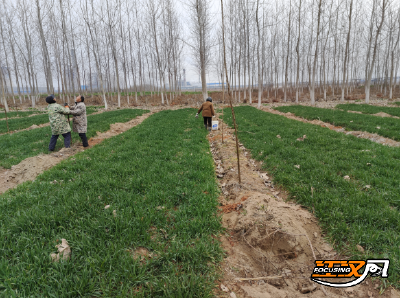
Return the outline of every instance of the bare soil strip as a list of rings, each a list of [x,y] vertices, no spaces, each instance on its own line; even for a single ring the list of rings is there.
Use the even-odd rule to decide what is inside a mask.
[[[323,288],[310,280],[315,259],[343,259],[325,240],[317,220],[314,215],[301,206],[293,202],[287,202],[285,190],[277,189],[274,185],[272,177],[267,173],[260,170],[262,166],[250,158],[250,152],[241,144],[240,149],[240,161],[242,183],[238,184],[238,174],[234,130],[229,128],[224,124],[224,143],[221,144],[221,128],[217,131],[211,132],[208,136],[221,189],[220,204],[223,226],[227,229],[227,233],[221,237],[221,243],[227,254],[221,266],[223,277],[218,282],[215,297],[291,298],[300,297],[389,297],[394,298],[400,296],[396,290],[389,288],[380,296],[379,291],[382,285],[380,281],[370,279],[355,287],[345,289]],[[221,120],[217,114],[217,119],[221,125]]]
[[[262,107],[261,110],[271,113],[279,115],[284,116],[289,119],[300,121],[305,123],[309,123],[323,127],[326,127],[332,130],[343,133],[347,135],[351,135],[355,136],[359,138],[369,139],[371,141],[381,144],[393,147],[400,147],[400,142],[387,138],[381,136],[377,134],[361,131],[346,131],[345,128],[339,126],[335,126],[329,123],[324,122],[319,120],[309,120],[296,116],[292,113],[285,113],[266,107]]]
[[[25,159],[17,165],[12,166],[11,169],[0,169],[0,193],[2,193],[9,189],[13,188],[26,181],[31,181],[44,171],[49,169],[56,165],[63,160],[84,150],[81,143],[76,143],[71,146],[71,148],[63,148],[59,151],[51,154],[43,154]],[[158,111],[154,110],[151,112],[143,115],[124,123],[118,123],[112,124],[109,131],[102,133],[97,133],[97,136],[89,140],[89,148],[99,143],[103,140],[112,137],[140,124],[151,115]]]
[[[391,118],[400,119],[400,117],[394,116],[391,115],[384,112],[379,112],[375,114],[366,114],[364,115],[368,115],[380,117],[386,117]],[[359,114],[363,114],[363,113],[359,111],[355,111],[349,110],[346,112],[350,113]]]

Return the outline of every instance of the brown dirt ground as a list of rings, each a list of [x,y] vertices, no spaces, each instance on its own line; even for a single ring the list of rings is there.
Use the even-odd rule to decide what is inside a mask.
[[[12,166],[11,169],[0,169],[0,193],[2,193],[9,189],[14,187],[26,181],[31,181],[44,171],[49,169],[56,165],[63,160],[75,154],[84,150],[81,143],[72,144],[71,148],[63,148],[59,151],[51,154],[40,154],[40,155],[28,158],[22,161],[17,165]],[[125,123],[118,123],[112,124],[109,131],[102,133],[97,132],[97,136],[89,140],[89,148],[99,143],[103,140],[119,134],[139,124],[151,115],[157,111],[155,110],[146,114],[145,114]]]
[[[314,254],[317,259],[342,259],[326,240],[315,216],[302,206],[286,200],[286,190],[276,188],[270,175],[261,170],[261,165],[250,158],[250,153],[244,146],[240,145],[240,156],[241,184],[238,183],[238,174],[234,131],[223,125],[224,143],[221,145],[221,120],[217,114],[216,120],[220,121],[220,130],[211,132],[209,138],[217,175],[222,194],[219,199],[223,226],[227,229],[225,234],[221,238],[222,247],[226,252],[226,257],[221,266],[222,277],[216,286],[215,297],[272,298],[319,297],[383,297],[400,298],[399,292],[388,287],[381,296],[378,292],[382,285],[379,280],[369,279],[356,287],[345,289],[336,289],[320,286],[310,280],[310,276],[314,265]],[[257,278],[264,277],[258,280],[238,280],[238,278]]]
[[[361,131],[346,131],[343,127],[335,126],[329,123],[324,122],[319,120],[309,120],[296,116],[292,113],[284,113],[267,107],[260,108],[264,111],[275,114],[284,116],[289,119],[300,121],[305,123],[309,123],[329,128],[329,129],[344,133],[348,135],[352,135],[361,138],[368,139],[374,142],[389,146],[396,147],[400,147],[400,142],[395,141],[389,138],[386,138],[374,133],[372,133]]]

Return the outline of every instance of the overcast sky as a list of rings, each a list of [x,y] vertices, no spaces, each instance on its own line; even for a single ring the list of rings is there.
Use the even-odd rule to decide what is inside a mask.
[[[200,82],[200,78],[193,64],[192,55],[190,50],[188,46],[185,46],[184,50],[185,56],[184,62],[186,69],[186,80],[192,82]],[[187,4],[190,0],[186,1],[178,0],[176,2],[176,7],[182,18],[182,25],[185,31],[185,36],[190,36],[190,28],[192,20],[190,18],[188,11],[188,4]],[[221,22],[221,4],[220,0],[208,0],[211,6],[212,16],[212,22],[219,25]],[[214,66],[210,66],[209,72],[207,75],[207,83],[214,83],[219,82]]]

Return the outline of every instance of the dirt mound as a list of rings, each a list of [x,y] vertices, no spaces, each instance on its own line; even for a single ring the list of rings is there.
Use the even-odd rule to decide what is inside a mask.
[[[22,161],[17,165],[12,166],[11,169],[4,169],[0,171],[0,193],[4,192],[9,189],[14,187],[17,185],[26,181],[31,181],[35,179],[39,174],[48,169],[54,166],[63,160],[81,151],[83,147],[79,146],[73,146],[73,148],[63,148],[58,152],[50,154],[43,154],[36,156],[28,158]]]
[[[210,133],[209,139],[222,194],[219,199],[223,226],[228,230],[221,238],[222,245],[227,254],[222,264],[222,272],[223,276],[218,282],[218,288],[215,292],[215,296],[225,297],[282,298],[313,297],[397,297],[397,291],[389,289],[379,296],[380,281],[369,279],[358,286],[347,289],[336,289],[323,287],[311,281],[310,276],[314,267],[314,259],[344,259],[326,241],[315,216],[306,209],[295,203],[285,201],[287,195],[285,191],[275,187],[270,175],[261,171],[261,164],[250,158],[249,151],[240,143],[240,167],[242,184],[238,184],[238,175],[234,133],[232,129],[227,129],[225,124],[220,122],[224,129],[224,145],[221,144],[221,130]]]
[[[384,112],[378,112],[380,113],[373,114],[373,116],[384,117],[397,118],[397,119],[400,117],[394,116],[393,116]]]
[[[89,142],[96,143],[96,144],[100,142],[99,140],[100,140],[112,137],[120,134],[128,130],[144,121],[147,118],[154,113],[156,112],[154,111],[151,112],[143,115],[129,121],[125,123],[115,123],[110,125],[110,130],[107,131],[103,133],[97,132],[97,135],[89,140]]]

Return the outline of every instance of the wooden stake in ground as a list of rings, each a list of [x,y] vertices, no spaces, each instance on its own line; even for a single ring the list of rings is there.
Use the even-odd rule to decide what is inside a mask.
[[[225,73],[228,91],[228,96],[232,114],[232,119],[234,124],[236,139],[236,147],[237,155],[238,169],[239,185],[241,182],[240,168],[239,149],[238,140],[237,127],[234,110],[233,107],[231,97],[230,87],[228,78],[226,62],[226,51],[225,47],[224,28],[224,21],[223,4],[223,0],[221,0],[221,5],[222,25],[222,29],[223,45],[224,59],[224,63]]]
[[[223,132],[223,122],[222,120],[221,122],[222,136],[222,145],[224,143]],[[222,118],[221,119],[223,120],[223,106],[221,110],[222,110]],[[223,95],[223,102],[224,100],[224,93]]]
[[[7,112],[5,108],[6,123],[7,125],[7,131],[9,134],[9,128],[8,121]]]

